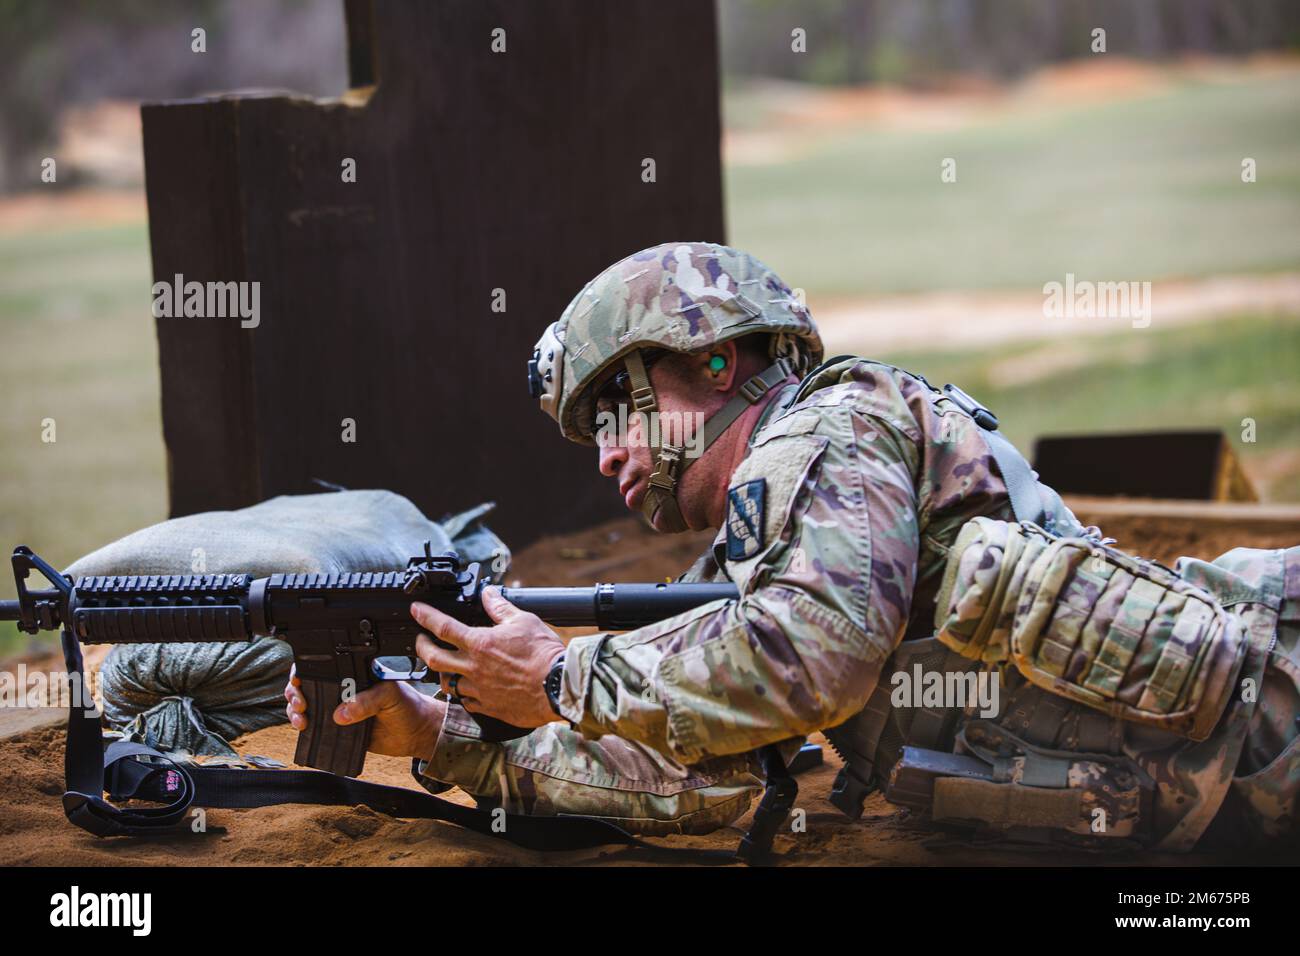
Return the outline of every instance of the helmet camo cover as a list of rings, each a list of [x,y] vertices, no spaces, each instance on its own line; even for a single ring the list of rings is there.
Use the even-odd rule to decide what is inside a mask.
[[[592,444],[593,386],[622,365],[618,360],[635,349],[652,348],[689,353],[752,333],[772,334],[771,355],[789,357],[800,374],[821,361],[822,344],[807,309],[775,272],[749,254],[719,244],[676,242],[645,249],[607,268],[584,287],[537,343],[531,379],[543,410],[557,420],[565,437],[586,444]]]

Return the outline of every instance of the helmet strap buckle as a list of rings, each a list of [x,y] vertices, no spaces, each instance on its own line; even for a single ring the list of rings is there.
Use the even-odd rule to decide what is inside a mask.
[[[680,466],[682,461],[682,448],[670,445],[664,445],[659,448],[656,458],[655,469],[648,480],[649,486],[662,489],[668,494],[674,494],[679,475]]]
[[[642,388],[635,388],[630,395],[634,411],[638,413],[649,413],[657,410],[657,402],[653,388],[648,385]]]

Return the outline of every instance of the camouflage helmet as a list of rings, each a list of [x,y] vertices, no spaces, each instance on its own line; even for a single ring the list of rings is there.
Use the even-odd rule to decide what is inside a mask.
[[[729,402],[706,422],[704,447],[712,443],[749,407],[792,373],[802,375],[822,360],[822,343],[806,307],[770,268],[746,253],[719,244],[674,242],[643,250],[611,266],[588,283],[538,341],[529,364],[529,390],[570,440],[594,445],[595,388],[623,370],[631,383],[631,399],[637,413],[652,414],[658,405],[642,356],[642,349],[695,352],[750,334],[768,334],[772,366],[743,384]],[[675,498],[676,484],[691,459],[683,459],[681,447],[653,445],[654,469],[642,510],[650,524],[661,513],[666,531],[680,531],[686,528]]]
[[[771,357],[787,357],[795,373],[802,374],[821,361],[822,343],[807,309],[775,272],[751,255],[723,245],[701,242],[672,242],[642,250],[610,266],[588,283],[538,341],[530,367],[530,385],[543,410],[558,422],[565,438],[591,445],[594,414],[593,386],[605,379],[627,354],[645,348],[692,352],[753,333],[771,333]]]

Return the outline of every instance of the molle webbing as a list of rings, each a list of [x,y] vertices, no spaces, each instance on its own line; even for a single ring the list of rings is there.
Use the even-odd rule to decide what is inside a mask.
[[[1137,559],[1087,538],[1056,538],[1036,526],[975,518],[963,529],[949,557],[935,617],[939,640],[966,657],[996,663],[1011,662],[1026,679],[1048,691],[1122,719],[1149,725],[1195,740],[1208,738],[1232,695],[1248,642],[1237,619],[1223,611],[1213,597],[1160,565]]]

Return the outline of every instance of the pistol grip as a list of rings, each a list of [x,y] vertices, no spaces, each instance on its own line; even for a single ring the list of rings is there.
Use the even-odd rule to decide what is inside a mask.
[[[372,725],[371,719],[347,726],[336,724],[332,714],[342,699],[342,685],[335,681],[310,679],[300,677],[300,688],[306,698],[309,724],[307,730],[300,733],[294,758],[296,763],[348,777],[358,777],[363,771]]]

